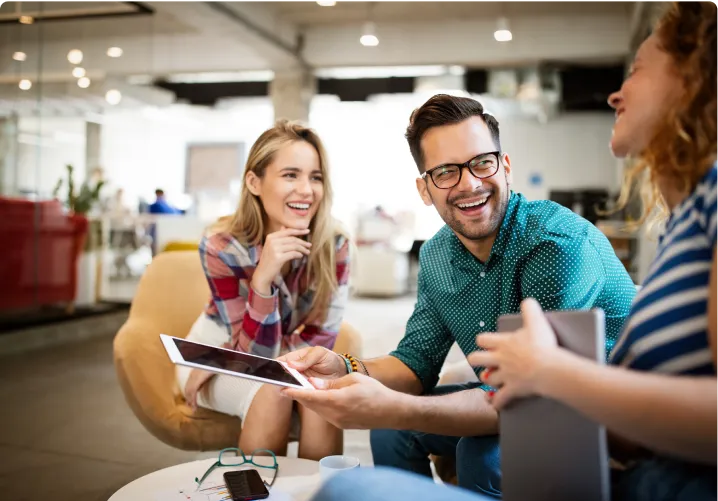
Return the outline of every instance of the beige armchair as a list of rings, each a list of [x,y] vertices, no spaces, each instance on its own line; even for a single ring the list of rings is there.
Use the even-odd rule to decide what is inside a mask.
[[[214,450],[237,445],[242,424],[238,418],[202,409],[193,411],[175,390],[175,368],[168,358],[159,338],[160,333],[178,337],[185,337],[209,298],[209,289],[202,269],[197,251],[179,251],[159,254],[149,266],[141,279],[126,322],[119,331],[114,341],[114,362],[119,381],[129,406],[146,429],[165,444],[184,450]],[[350,325],[342,324],[334,351],[361,354],[361,340],[357,332]]]

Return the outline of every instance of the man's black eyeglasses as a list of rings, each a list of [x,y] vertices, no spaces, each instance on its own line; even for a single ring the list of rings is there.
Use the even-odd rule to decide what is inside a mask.
[[[495,151],[481,154],[462,164],[446,164],[438,166],[427,171],[421,177],[425,179],[430,178],[436,187],[440,189],[449,189],[454,187],[459,184],[464,168],[468,168],[472,175],[479,179],[485,179],[491,177],[497,173],[499,168],[501,151]]]

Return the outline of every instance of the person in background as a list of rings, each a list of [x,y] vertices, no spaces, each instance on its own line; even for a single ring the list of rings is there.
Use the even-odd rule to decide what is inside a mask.
[[[279,121],[259,137],[250,150],[238,208],[233,216],[222,219],[207,231],[200,243],[200,257],[211,291],[209,303],[191,329],[188,340],[271,358],[308,346],[334,347],[348,295],[349,259],[349,241],[337,222],[331,217],[332,193],[326,154],[320,139],[313,130],[293,122]],[[295,414],[293,402],[281,397],[278,386],[177,366],[177,381],[188,403],[239,417],[243,428],[238,446],[248,453],[257,449],[269,449],[277,455],[285,455],[291,427],[295,431],[301,421],[299,433],[299,457],[317,460],[342,451],[342,432],[300,404]]]
[[[510,189],[513,169],[509,155],[501,148],[498,122],[475,99],[437,94],[412,113],[406,136],[420,175],[415,182],[424,204],[434,206],[447,225],[421,247],[417,302],[398,348],[389,355],[365,361],[360,367],[365,376],[348,375],[344,364],[335,355],[321,348],[305,349],[284,358],[298,370],[323,379],[316,382],[332,391],[284,391],[340,427],[372,429],[371,442],[375,465],[395,466],[431,477],[430,454],[455,459],[459,486],[499,497],[501,478],[497,412],[483,398],[489,387],[478,382],[437,386],[440,372],[452,344],[456,342],[466,356],[476,350],[476,333],[494,331],[500,315],[518,313],[521,300],[533,296],[548,310],[602,308],[606,314],[606,353],[614,345],[635,294],[635,286],[607,239],[596,227],[570,210],[550,201],[530,201]]]
[[[181,214],[182,212],[178,209],[170,205],[165,198],[165,194],[163,190],[159,188],[155,190],[155,194],[156,198],[155,202],[149,205],[149,213],[154,214]]]
[[[637,179],[645,182],[644,217],[657,205],[666,209],[668,215],[654,260],[607,366],[602,366],[557,347],[556,338],[537,301],[528,298],[521,305],[525,328],[514,333],[480,334],[476,343],[483,349],[468,357],[473,364],[486,367],[480,379],[499,389],[488,400],[497,411],[519,398],[534,394],[560,401],[606,427],[614,438],[611,449],[620,440],[622,450],[634,452],[624,457],[624,469],[612,471],[612,500],[617,501],[716,501],[717,394],[716,373],[717,284],[716,231],[716,111],[716,6],[708,2],[681,2],[672,4],[638,52],[630,72],[621,89],[610,96],[609,103],[617,112],[611,148],[615,156],[637,159],[637,164],[626,173],[620,205],[625,205]],[[435,500],[477,501],[486,499],[443,488],[419,477],[386,470],[364,471],[337,476],[315,497],[314,501]]]

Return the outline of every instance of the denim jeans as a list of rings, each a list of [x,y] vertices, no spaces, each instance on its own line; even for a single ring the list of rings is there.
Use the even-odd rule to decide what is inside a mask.
[[[463,501],[488,501],[490,498],[451,486],[436,484],[430,479],[410,473],[390,468],[358,468],[333,476],[312,499],[312,501],[435,501],[440,500]]]
[[[429,454],[448,457],[455,459],[459,486],[500,500],[501,494],[500,487],[501,477],[498,435],[477,437],[453,437],[412,431],[382,429],[371,431],[371,447],[375,465],[393,467],[419,474],[431,478]],[[479,383],[439,386],[431,394],[438,395],[473,389],[479,387]]]
[[[717,483],[716,466],[696,465],[663,458],[656,458],[643,461],[628,471],[612,472],[612,501],[716,501]]]
[[[350,470],[332,477],[311,501],[431,501],[447,499],[454,501],[490,501],[490,497],[449,486],[436,484],[428,478],[399,470],[381,468],[362,468]],[[716,467],[693,466],[669,460],[650,460],[642,463],[630,471],[621,473],[613,478],[612,501],[716,501]]]

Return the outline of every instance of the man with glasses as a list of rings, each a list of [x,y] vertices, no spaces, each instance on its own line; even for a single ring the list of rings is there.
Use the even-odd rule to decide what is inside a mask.
[[[430,476],[429,454],[455,458],[459,485],[495,497],[500,497],[500,479],[497,414],[486,401],[484,393],[492,390],[481,383],[437,387],[439,374],[451,346],[455,341],[466,355],[476,350],[476,334],[495,331],[499,315],[518,313],[521,300],[531,296],[546,310],[602,308],[606,314],[607,354],[611,350],[635,295],[635,286],[604,235],[585,219],[550,201],[531,201],[511,191],[512,169],[510,158],[501,148],[498,122],[471,98],[436,95],[413,113],[405,136],[420,174],[415,183],[424,204],[435,206],[446,225],[421,248],[417,303],[398,348],[389,355],[360,362],[359,373],[344,377],[348,373],[343,359],[322,348],[311,348],[290,354],[284,359],[316,380],[316,385],[333,391],[285,390],[287,394],[342,428],[369,428],[375,464],[393,466]]]

